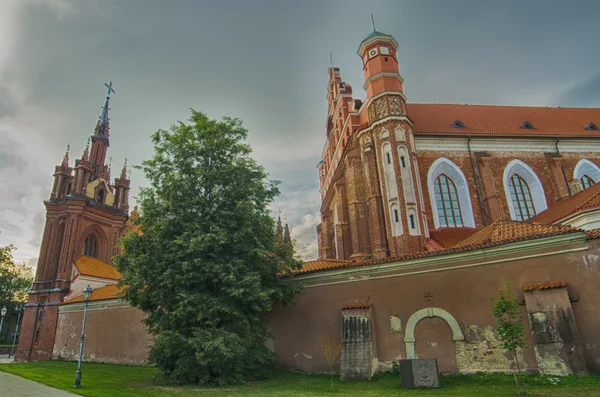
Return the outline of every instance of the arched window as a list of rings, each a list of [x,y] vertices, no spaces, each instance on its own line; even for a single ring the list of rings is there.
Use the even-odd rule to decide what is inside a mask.
[[[436,203],[440,224],[440,226],[460,227],[464,226],[460,209],[460,204],[456,186],[452,179],[442,173],[435,181],[435,185],[434,190],[436,198]]]
[[[84,241],[84,243],[82,253],[84,255],[93,257],[97,257],[98,251],[98,244],[96,236],[93,233],[88,235]]]
[[[445,158],[439,158],[433,163],[428,172],[427,180],[429,193],[435,228],[446,227],[475,227],[475,223],[473,213],[470,193],[466,178],[460,168],[451,161]]]
[[[98,203],[103,204],[104,204],[104,197],[105,195],[104,190],[100,190],[98,193],[98,200],[97,198]]]
[[[579,180],[582,188],[586,189],[593,185],[600,180],[600,168],[590,161],[586,159],[581,159],[577,164],[574,170],[574,179]]]
[[[510,213],[512,220],[524,221],[548,208],[542,184],[535,172],[526,164],[519,160],[512,160],[506,167],[504,173],[504,186]]]
[[[580,178],[580,182],[583,189],[586,189],[590,187],[596,183],[591,177],[586,174]]]
[[[517,174],[515,174],[510,178],[509,187],[513,207],[515,211],[516,220],[523,221],[533,217],[536,213],[529,186],[523,178]]]

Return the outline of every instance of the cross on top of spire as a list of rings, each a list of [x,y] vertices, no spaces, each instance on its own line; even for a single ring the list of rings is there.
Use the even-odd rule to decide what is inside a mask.
[[[374,33],[376,31],[374,19],[374,13],[372,12],[371,15],[371,19]]]
[[[104,83],[106,84],[104,85],[108,88],[108,92],[107,97],[110,97],[111,93],[116,93],[112,87],[112,82],[111,80],[109,84]]]

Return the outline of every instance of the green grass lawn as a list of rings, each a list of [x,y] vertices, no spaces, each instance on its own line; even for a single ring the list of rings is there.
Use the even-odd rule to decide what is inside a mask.
[[[72,389],[77,364],[73,362],[45,361],[45,362],[11,364],[0,365],[0,371],[7,372],[51,386],[86,396],[109,396],[113,397],[130,396],[256,396],[275,397],[292,396],[296,397],[307,396],[402,396],[406,395],[425,396],[517,396],[512,376],[493,374],[443,376],[441,380],[442,388],[435,390],[408,390],[400,389],[398,375],[382,375],[370,382],[342,382],[335,378],[333,388],[330,387],[329,377],[324,375],[309,375],[280,371],[272,379],[229,388],[165,387],[154,385],[151,379],[155,372],[154,368],[102,364],[84,363],[82,367],[82,389]],[[530,396],[600,396],[600,376],[593,375],[582,378],[553,378],[534,376],[525,377]]]

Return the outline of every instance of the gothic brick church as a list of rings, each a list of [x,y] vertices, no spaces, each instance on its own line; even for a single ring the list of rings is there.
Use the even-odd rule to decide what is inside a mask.
[[[339,67],[330,67],[327,91],[328,113],[325,144],[319,166],[322,223],[317,227],[319,259],[305,263],[295,274],[282,276],[286,282],[302,282],[307,290],[289,307],[278,307],[266,316],[273,338],[267,342],[284,366],[311,372],[329,371],[322,347],[326,336],[334,336],[343,346],[339,372],[345,379],[369,379],[375,372],[388,370],[401,358],[436,357],[442,372],[515,371],[514,360],[500,348],[489,298],[508,283],[521,301],[528,347],[518,353],[526,371],[557,375],[600,373],[600,265],[600,119],[599,108],[522,107],[455,104],[420,104],[407,102],[398,63],[398,43],[392,36],[375,30],[361,42],[358,50],[364,73],[366,99],[354,99],[352,87],[342,81]],[[109,186],[104,157],[108,141],[108,119],[104,111],[93,138],[92,155],[76,163],[73,177],[67,159],[56,170],[56,181],[51,198],[47,203],[48,218],[35,287],[30,295],[18,359],[75,358],[78,350],[77,330],[81,330],[82,302],[78,281],[95,282],[84,355],[90,361],[143,364],[150,340],[140,321],[144,316],[119,297],[118,274],[110,265],[110,254],[126,226],[128,181],[124,174]]]
[[[81,157],[75,160],[74,167],[70,166],[68,151],[54,172],[54,183],[49,199],[44,202],[47,214],[34,285],[25,308],[17,356],[17,360],[38,360],[51,358],[58,317],[58,307],[66,297],[81,294],[80,282],[75,282],[80,275],[77,271],[77,264],[88,262],[102,263],[110,271],[114,271],[109,266],[112,256],[118,253],[117,244],[124,232],[129,212],[128,200],[130,185],[126,165],[111,185],[111,170],[106,160],[110,132],[109,113],[109,102],[112,91],[111,85],[102,112],[91,137],[91,149],[88,141]]]

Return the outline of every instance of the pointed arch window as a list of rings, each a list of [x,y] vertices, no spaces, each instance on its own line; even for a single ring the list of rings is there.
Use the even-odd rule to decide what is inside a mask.
[[[463,227],[463,220],[460,208],[460,205],[458,193],[456,186],[453,180],[445,174],[440,174],[435,181],[434,188],[436,204],[439,218],[440,226]]]
[[[593,178],[586,174],[584,174],[580,179],[581,185],[583,189],[586,189],[590,187],[596,183]]]
[[[97,198],[98,203],[103,204],[104,204],[105,195],[104,190],[100,189],[98,193],[98,200]]]
[[[510,179],[509,184],[509,188],[515,214],[516,220],[522,221],[526,220],[537,214],[536,212],[532,197],[530,188],[526,181],[519,174],[514,174]]]
[[[84,255],[92,257],[97,257],[98,251],[98,244],[97,237],[93,233],[88,235],[84,241],[84,243],[82,253]]]
[[[600,168],[595,164],[589,160],[585,159],[581,159],[577,164],[574,170],[573,178],[580,181],[582,189],[586,189],[590,187],[599,181],[600,181]]]

